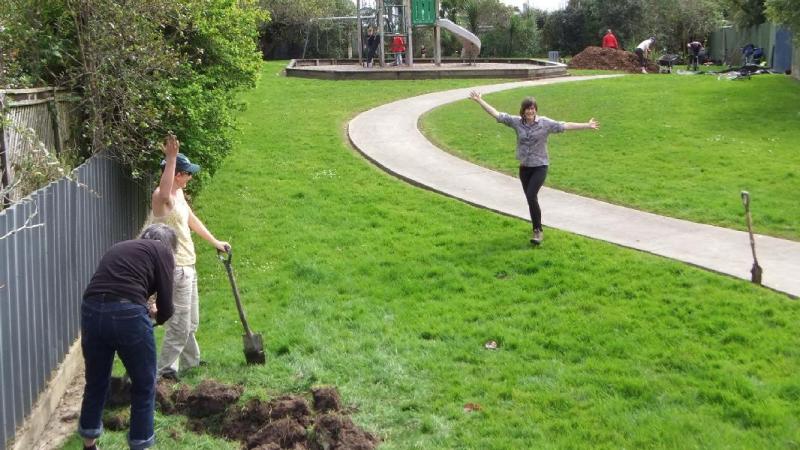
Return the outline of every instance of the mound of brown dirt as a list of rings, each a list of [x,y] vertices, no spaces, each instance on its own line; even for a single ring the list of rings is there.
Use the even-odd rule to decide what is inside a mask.
[[[266,450],[347,450],[374,450],[380,442],[379,438],[355,425],[350,418],[342,413],[341,397],[335,387],[321,387],[312,389],[314,412],[310,408],[308,402],[303,396],[288,395],[266,402],[256,399],[249,400],[243,407],[235,405],[243,391],[243,387],[226,385],[207,379],[193,389],[180,385],[161,383],[157,386],[157,406],[165,413],[181,412],[191,417],[187,425],[192,432],[213,434],[241,442],[247,449]]]
[[[640,72],[640,68],[637,55],[628,51],[591,46],[573,57],[568,66],[570,69],[585,69],[616,70],[625,71],[633,73]],[[653,62],[649,60],[647,70],[650,72],[658,72],[658,66]]]

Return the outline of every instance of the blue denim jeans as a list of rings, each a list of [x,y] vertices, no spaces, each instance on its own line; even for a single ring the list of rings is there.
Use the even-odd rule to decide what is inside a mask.
[[[78,432],[83,438],[97,438],[103,433],[102,412],[108,392],[115,353],[119,355],[131,380],[131,395],[130,428],[128,440],[131,449],[137,450],[151,447],[155,443],[154,422],[156,367],[156,349],[153,328],[145,306],[119,298],[99,296],[83,300],[81,310],[82,349],[84,354],[86,384],[83,399]]]

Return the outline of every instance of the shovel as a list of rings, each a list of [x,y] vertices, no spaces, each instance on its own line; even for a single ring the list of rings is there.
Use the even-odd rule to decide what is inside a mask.
[[[240,319],[244,329],[243,341],[244,345],[244,352],[247,364],[265,364],[266,360],[265,353],[263,347],[262,336],[259,334],[253,334],[248,325],[241,302],[239,293],[233,273],[231,265],[232,251],[228,248],[226,257],[219,251],[218,256],[224,265],[227,272],[234,296]]]
[[[741,195],[742,201],[744,205],[747,225],[752,253],[754,261],[751,270],[751,280],[752,282],[760,285],[762,281],[762,275],[763,269],[758,263],[756,255],[754,235],[753,235],[750,210],[750,199],[749,192],[742,190]]]

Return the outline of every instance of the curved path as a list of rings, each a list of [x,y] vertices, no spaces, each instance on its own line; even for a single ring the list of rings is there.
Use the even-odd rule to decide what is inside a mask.
[[[412,183],[490,210],[529,220],[528,208],[517,178],[495,172],[457,158],[437,148],[425,138],[416,126],[421,114],[444,104],[465,99],[472,87],[428,94],[390,103],[360,114],[349,123],[348,134],[353,145],[369,159],[387,171]],[[544,187],[540,193],[545,225],[578,234],[682,261],[718,272],[749,280],[752,261],[748,233],[651,214],[551,189]],[[756,235],[756,245],[760,265],[764,268],[763,285],[796,297],[800,296],[800,242]],[[595,76],[523,81],[478,87],[483,94],[509,89],[609,77]]]

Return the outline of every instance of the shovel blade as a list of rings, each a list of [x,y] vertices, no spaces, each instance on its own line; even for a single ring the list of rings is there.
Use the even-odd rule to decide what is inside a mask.
[[[251,335],[243,334],[244,352],[247,364],[258,364],[262,365],[266,363],[266,356],[263,348],[262,337],[260,334],[253,334]]]
[[[751,280],[753,283],[761,285],[762,283],[762,274],[763,270],[758,264],[754,264],[751,269]]]

